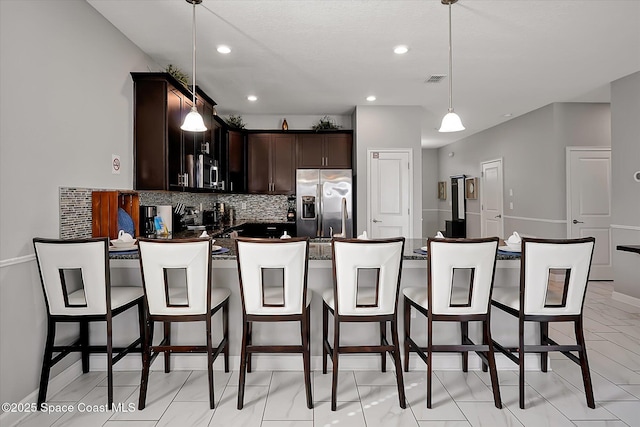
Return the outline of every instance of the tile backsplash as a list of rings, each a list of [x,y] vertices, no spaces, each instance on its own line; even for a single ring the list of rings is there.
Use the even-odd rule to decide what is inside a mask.
[[[159,191],[139,191],[139,199],[140,205],[174,205],[181,203],[188,207],[193,207],[199,210],[197,223],[201,223],[202,217],[200,206],[204,210],[211,210],[217,201],[235,209],[237,221],[248,221],[256,219],[274,221],[286,221],[288,203],[286,195],[223,194],[205,194]],[[60,207],[60,238],[84,238],[91,237],[92,225],[91,192],[96,191],[110,191],[106,189],[94,189],[67,187],[60,187],[59,199]]]

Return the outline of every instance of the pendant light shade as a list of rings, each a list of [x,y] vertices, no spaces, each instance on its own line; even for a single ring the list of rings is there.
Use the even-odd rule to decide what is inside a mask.
[[[465,129],[459,116],[454,111],[452,103],[452,45],[451,5],[457,2],[459,0],[441,0],[441,3],[449,6],[449,105],[448,112],[443,118],[439,132],[455,132],[465,130]]]
[[[192,91],[193,97],[193,104],[190,111],[187,115],[181,127],[181,130],[193,132],[203,132],[207,130],[202,117],[198,112],[196,106],[196,5],[201,3],[203,0],[185,0],[189,3],[193,5],[192,41],[193,51],[192,55],[193,77]]]

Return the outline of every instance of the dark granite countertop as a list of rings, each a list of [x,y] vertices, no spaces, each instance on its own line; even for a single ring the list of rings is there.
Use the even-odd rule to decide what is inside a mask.
[[[313,239],[310,241],[309,260],[331,260],[331,241],[328,237],[323,239]],[[426,254],[413,252],[426,245],[426,239],[406,239],[403,260],[422,260],[426,261]],[[213,260],[236,260],[234,240],[229,238],[214,238],[216,245],[229,249],[229,251],[218,255],[213,254]],[[138,255],[137,251],[130,251],[126,252],[110,252],[110,259],[138,259]],[[498,253],[497,260],[520,260],[520,254],[506,254]],[[198,237],[203,231],[187,231],[180,233],[178,238],[187,238]]]

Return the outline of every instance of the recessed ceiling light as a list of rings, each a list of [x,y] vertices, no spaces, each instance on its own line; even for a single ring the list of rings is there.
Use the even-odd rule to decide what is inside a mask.
[[[258,100],[257,96],[253,95],[249,95],[247,98],[248,100],[254,102]]]
[[[408,48],[406,45],[399,45],[394,48],[394,53],[399,54],[403,54],[407,53],[409,49]]]
[[[231,48],[225,45],[221,45],[217,47],[217,52],[221,53],[222,54],[228,54],[231,52]]]
[[[503,117],[508,118],[508,117],[512,117],[514,115],[511,113],[510,113],[503,114]]]
[[[369,95],[366,99],[367,101],[372,102],[376,100],[376,97],[372,95],[370,97]]]

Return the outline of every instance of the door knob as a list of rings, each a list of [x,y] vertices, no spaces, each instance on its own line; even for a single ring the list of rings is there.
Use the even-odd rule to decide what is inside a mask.
[[[502,218],[502,215],[500,214],[494,217],[495,218]]]
[[[375,223],[382,222],[381,220],[373,219],[374,224]]]
[[[584,222],[576,220],[575,218],[572,222],[574,224],[584,223]]]

